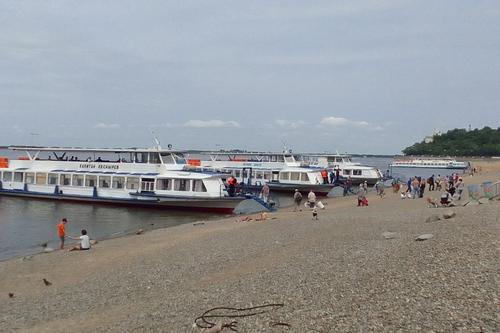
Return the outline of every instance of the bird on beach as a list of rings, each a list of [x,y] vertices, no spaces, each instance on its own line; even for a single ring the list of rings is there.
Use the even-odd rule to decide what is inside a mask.
[[[14,293],[9,292],[9,294],[8,292],[9,298],[13,298],[14,297]]]
[[[44,278],[43,277],[43,281],[46,286],[50,286],[53,284],[51,282]]]

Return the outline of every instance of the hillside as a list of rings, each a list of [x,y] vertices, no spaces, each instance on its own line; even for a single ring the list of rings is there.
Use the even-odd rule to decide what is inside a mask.
[[[453,129],[442,135],[437,135],[433,137],[433,142],[429,143],[421,142],[406,148],[402,151],[405,155],[418,155],[441,156],[445,155],[456,156],[500,156],[500,128],[494,129],[485,126],[483,129],[476,129],[469,131],[465,129]]]

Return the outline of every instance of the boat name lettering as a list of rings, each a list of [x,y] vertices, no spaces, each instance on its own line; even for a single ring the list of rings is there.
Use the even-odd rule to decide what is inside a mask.
[[[116,165],[97,164],[91,164],[87,163],[85,164],[80,164],[79,167],[81,169],[109,169],[118,170],[120,166]]]

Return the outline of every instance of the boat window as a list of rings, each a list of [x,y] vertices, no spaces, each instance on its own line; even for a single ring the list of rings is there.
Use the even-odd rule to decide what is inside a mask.
[[[83,186],[84,184],[84,175],[76,174],[72,176],[72,186]]]
[[[99,187],[102,188],[110,188],[111,184],[111,176],[99,176]]]
[[[189,179],[175,179],[174,184],[174,190],[177,191],[188,191],[189,189]]]
[[[48,184],[51,185],[57,185],[58,183],[58,174],[49,173],[48,176]]]
[[[173,154],[174,157],[177,164],[186,164],[186,161],[183,154],[175,153],[177,154]]]
[[[35,174],[33,173],[26,173],[25,178],[25,183],[30,184],[34,184],[35,182]]]
[[[256,179],[262,179],[263,177],[263,173],[261,172],[256,172]]]
[[[246,169],[242,171],[242,177],[244,178],[248,178],[248,176],[249,170]]]
[[[287,172],[280,172],[280,180],[289,180],[289,174],[291,173]]]
[[[193,180],[192,185],[192,191],[197,192],[207,192],[207,190],[202,180]]]
[[[127,189],[136,190],[139,188],[139,178],[135,177],[127,177],[126,186]]]
[[[234,170],[234,176],[237,178],[239,178],[241,174],[241,171],[239,170]]]
[[[294,181],[299,181],[300,177],[300,173],[298,172],[291,172],[291,174],[290,179]]]
[[[355,170],[352,170],[352,174],[354,175],[361,176],[362,174],[362,170],[357,169],[353,169]]]
[[[350,170],[348,170],[344,169],[343,171],[343,175],[350,175]]]
[[[161,153],[162,160],[164,164],[175,164],[174,158],[173,157],[171,153]]]
[[[117,176],[113,176],[112,183],[112,188],[115,189],[124,189],[125,177]]]
[[[3,174],[2,180],[5,181],[10,181],[8,182],[12,181],[12,172],[6,171],[4,171]]]
[[[61,174],[60,177],[60,184],[66,186],[70,186],[71,184],[71,175],[69,174]]]
[[[152,164],[160,164],[160,160],[159,153],[150,153],[149,156],[149,163]]]
[[[147,163],[148,161],[148,153],[144,152],[142,153],[135,153],[134,157],[135,159],[135,163]]]
[[[85,178],[85,186],[89,187],[93,187],[97,186],[97,176],[91,175],[86,175]]]
[[[21,172],[14,172],[14,180],[12,181],[17,182],[23,182],[23,173]]]
[[[141,181],[141,191],[154,191],[155,179],[153,178],[143,178]]]
[[[307,181],[309,181],[309,177],[307,173],[301,173],[301,181],[309,182]]]
[[[285,156],[284,159],[285,157],[285,162],[289,163],[293,163],[294,161],[293,156]]]
[[[161,190],[168,191],[172,189],[172,179],[157,179],[157,190]]]
[[[46,185],[47,183],[47,174],[45,173],[36,173],[36,184],[39,185]]]

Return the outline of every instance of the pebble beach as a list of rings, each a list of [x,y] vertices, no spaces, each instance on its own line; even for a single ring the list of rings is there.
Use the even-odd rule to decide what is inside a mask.
[[[403,199],[388,189],[385,199],[369,193],[369,207],[356,207],[356,197],[324,199],[326,208],[319,211],[319,221],[313,221],[310,211],[293,212],[291,208],[284,208],[260,221],[239,222],[238,216],[218,220],[202,221],[99,242],[90,251],[76,252],[58,251],[0,262],[0,332],[230,332],[233,328],[241,332],[500,332],[500,200],[491,200],[485,204],[459,206],[452,208],[429,208],[425,199]],[[478,175],[464,178],[467,184],[500,180],[500,161],[485,163]],[[205,312],[216,307],[229,308],[209,311],[201,328],[194,321]],[[416,241],[417,236],[431,233],[427,240]],[[425,196],[440,197],[438,192],[427,192]],[[261,311],[247,309],[262,306]],[[467,196],[458,203],[468,202]],[[455,215],[444,219],[445,214]]]

